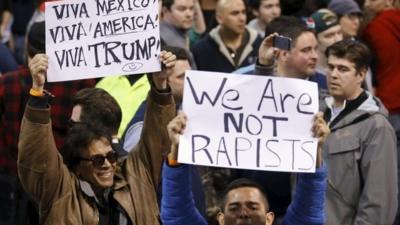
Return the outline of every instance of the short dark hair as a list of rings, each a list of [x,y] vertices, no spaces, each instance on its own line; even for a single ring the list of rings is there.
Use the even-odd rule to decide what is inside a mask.
[[[30,29],[27,36],[27,52],[29,57],[32,57],[37,54],[41,53],[45,53],[46,48],[45,41],[45,23],[44,21],[42,22],[34,22]]]
[[[310,32],[314,34],[315,34],[314,30],[310,28],[308,28],[304,21],[303,21],[299,18],[292,16],[281,16],[272,20],[267,26],[265,31],[265,35],[266,37],[275,32],[279,34],[280,35],[285,36],[291,38],[293,43],[292,42],[293,47],[295,45],[297,40],[300,35],[306,32]]]
[[[369,48],[364,44],[359,41],[350,39],[346,39],[341,41],[337,42],[330,46],[326,49],[325,54],[327,58],[332,55],[338,58],[346,59],[355,64],[357,72],[363,69],[368,69],[371,61],[371,52]]]
[[[162,46],[162,50],[164,50],[170,52],[176,56],[176,60],[188,60],[191,66],[191,59],[192,59],[187,50],[183,49],[185,48],[178,47],[166,45],[164,46]]]
[[[180,47],[169,46],[167,45],[165,46],[163,46],[162,49],[163,50],[173,53],[176,57],[177,60],[189,60],[190,57],[187,51],[184,49]]]
[[[260,6],[262,0],[247,0],[247,5],[248,5],[250,9],[258,10]]]
[[[224,208],[227,202],[227,196],[229,192],[235,189],[246,187],[257,188],[255,189],[259,190],[263,198],[262,201],[264,202],[266,210],[268,211],[269,209],[269,203],[267,195],[264,189],[261,185],[256,182],[246,178],[240,178],[231,182],[226,188],[223,193],[223,197],[221,206],[221,210],[224,211]]]
[[[174,4],[175,0],[163,0],[162,3],[162,7],[166,7],[169,11],[170,10],[172,5]]]
[[[99,124],[103,126],[107,131],[112,134],[117,134],[121,122],[122,116],[122,112],[120,107],[115,99],[108,93],[104,90],[99,88],[85,88],[78,91],[72,100],[73,106],[80,105],[82,108],[82,112],[80,116],[80,122],[92,124]]]
[[[61,150],[61,154],[63,157],[64,162],[70,170],[74,169],[76,165],[78,165],[82,156],[81,152],[88,148],[92,141],[96,140],[100,140],[102,138],[106,138],[110,144],[111,142],[111,134],[107,132],[108,131],[101,126],[98,126],[93,124],[81,123],[76,123],[69,129],[65,140],[65,144]]]

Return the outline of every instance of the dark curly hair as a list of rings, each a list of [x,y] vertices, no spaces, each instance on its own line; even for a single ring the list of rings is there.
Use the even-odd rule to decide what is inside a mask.
[[[91,124],[80,122],[81,123],[76,123],[70,128],[66,137],[65,144],[61,152],[64,162],[70,170],[73,170],[75,166],[79,164],[82,151],[85,151],[94,140],[98,140],[102,138],[106,138],[111,145],[111,135],[104,127],[100,126],[95,126]]]
[[[122,112],[120,107],[117,102],[109,93],[102,89],[98,88],[87,88],[79,90],[73,98],[72,102],[74,106],[79,105],[82,107],[82,113],[80,117],[81,122],[94,124],[93,126],[100,124],[112,134],[117,134],[120,124],[122,117]]]

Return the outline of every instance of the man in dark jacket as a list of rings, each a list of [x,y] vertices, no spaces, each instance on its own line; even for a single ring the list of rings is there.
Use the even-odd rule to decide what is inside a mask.
[[[258,48],[261,42],[261,39],[255,30],[246,28],[246,10],[244,0],[222,0],[217,2],[216,15],[219,26],[210,31],[210,33],[203,39],[193,46],[192,51],[196,65],[198,70],[221,72],[231,72],[240,67],[249,65],[255,62]]]

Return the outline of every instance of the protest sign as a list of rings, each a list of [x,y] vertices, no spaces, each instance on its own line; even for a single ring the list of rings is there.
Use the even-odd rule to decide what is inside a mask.
[[[48,81],[60,81],[73,80],[114,75],[134,74],[159,71],[161,66],[158,57],[160,50],[158,0],[93,0],[87,1],[79,0],[46,2],[46,53],[49,57]]]
[[[298,79],[262,76],[228,74],[222,73],[194,71],[186,71],[183,102],[183,111],[187,114],[188,120],[184,133],[180,138],[178,162],[192,164],[209,166],[261,170],[307,172],[314,172],[316,163],[316,152],[318,139],[312,137],[311,132],[313,117],[318,110],[318,89],[316,83]]]

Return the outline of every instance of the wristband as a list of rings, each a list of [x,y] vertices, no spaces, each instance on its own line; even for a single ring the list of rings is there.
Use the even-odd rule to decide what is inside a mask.
[[[38,91],[32,88],[31,88],[29,92],[30,95],[33,96],[39,97],[44,96],[44,92],[42,91]]]
[[[168,165],[171,166],[178,166],[179,164],[177,160],[176,159],[172,159],[168,158]]]

